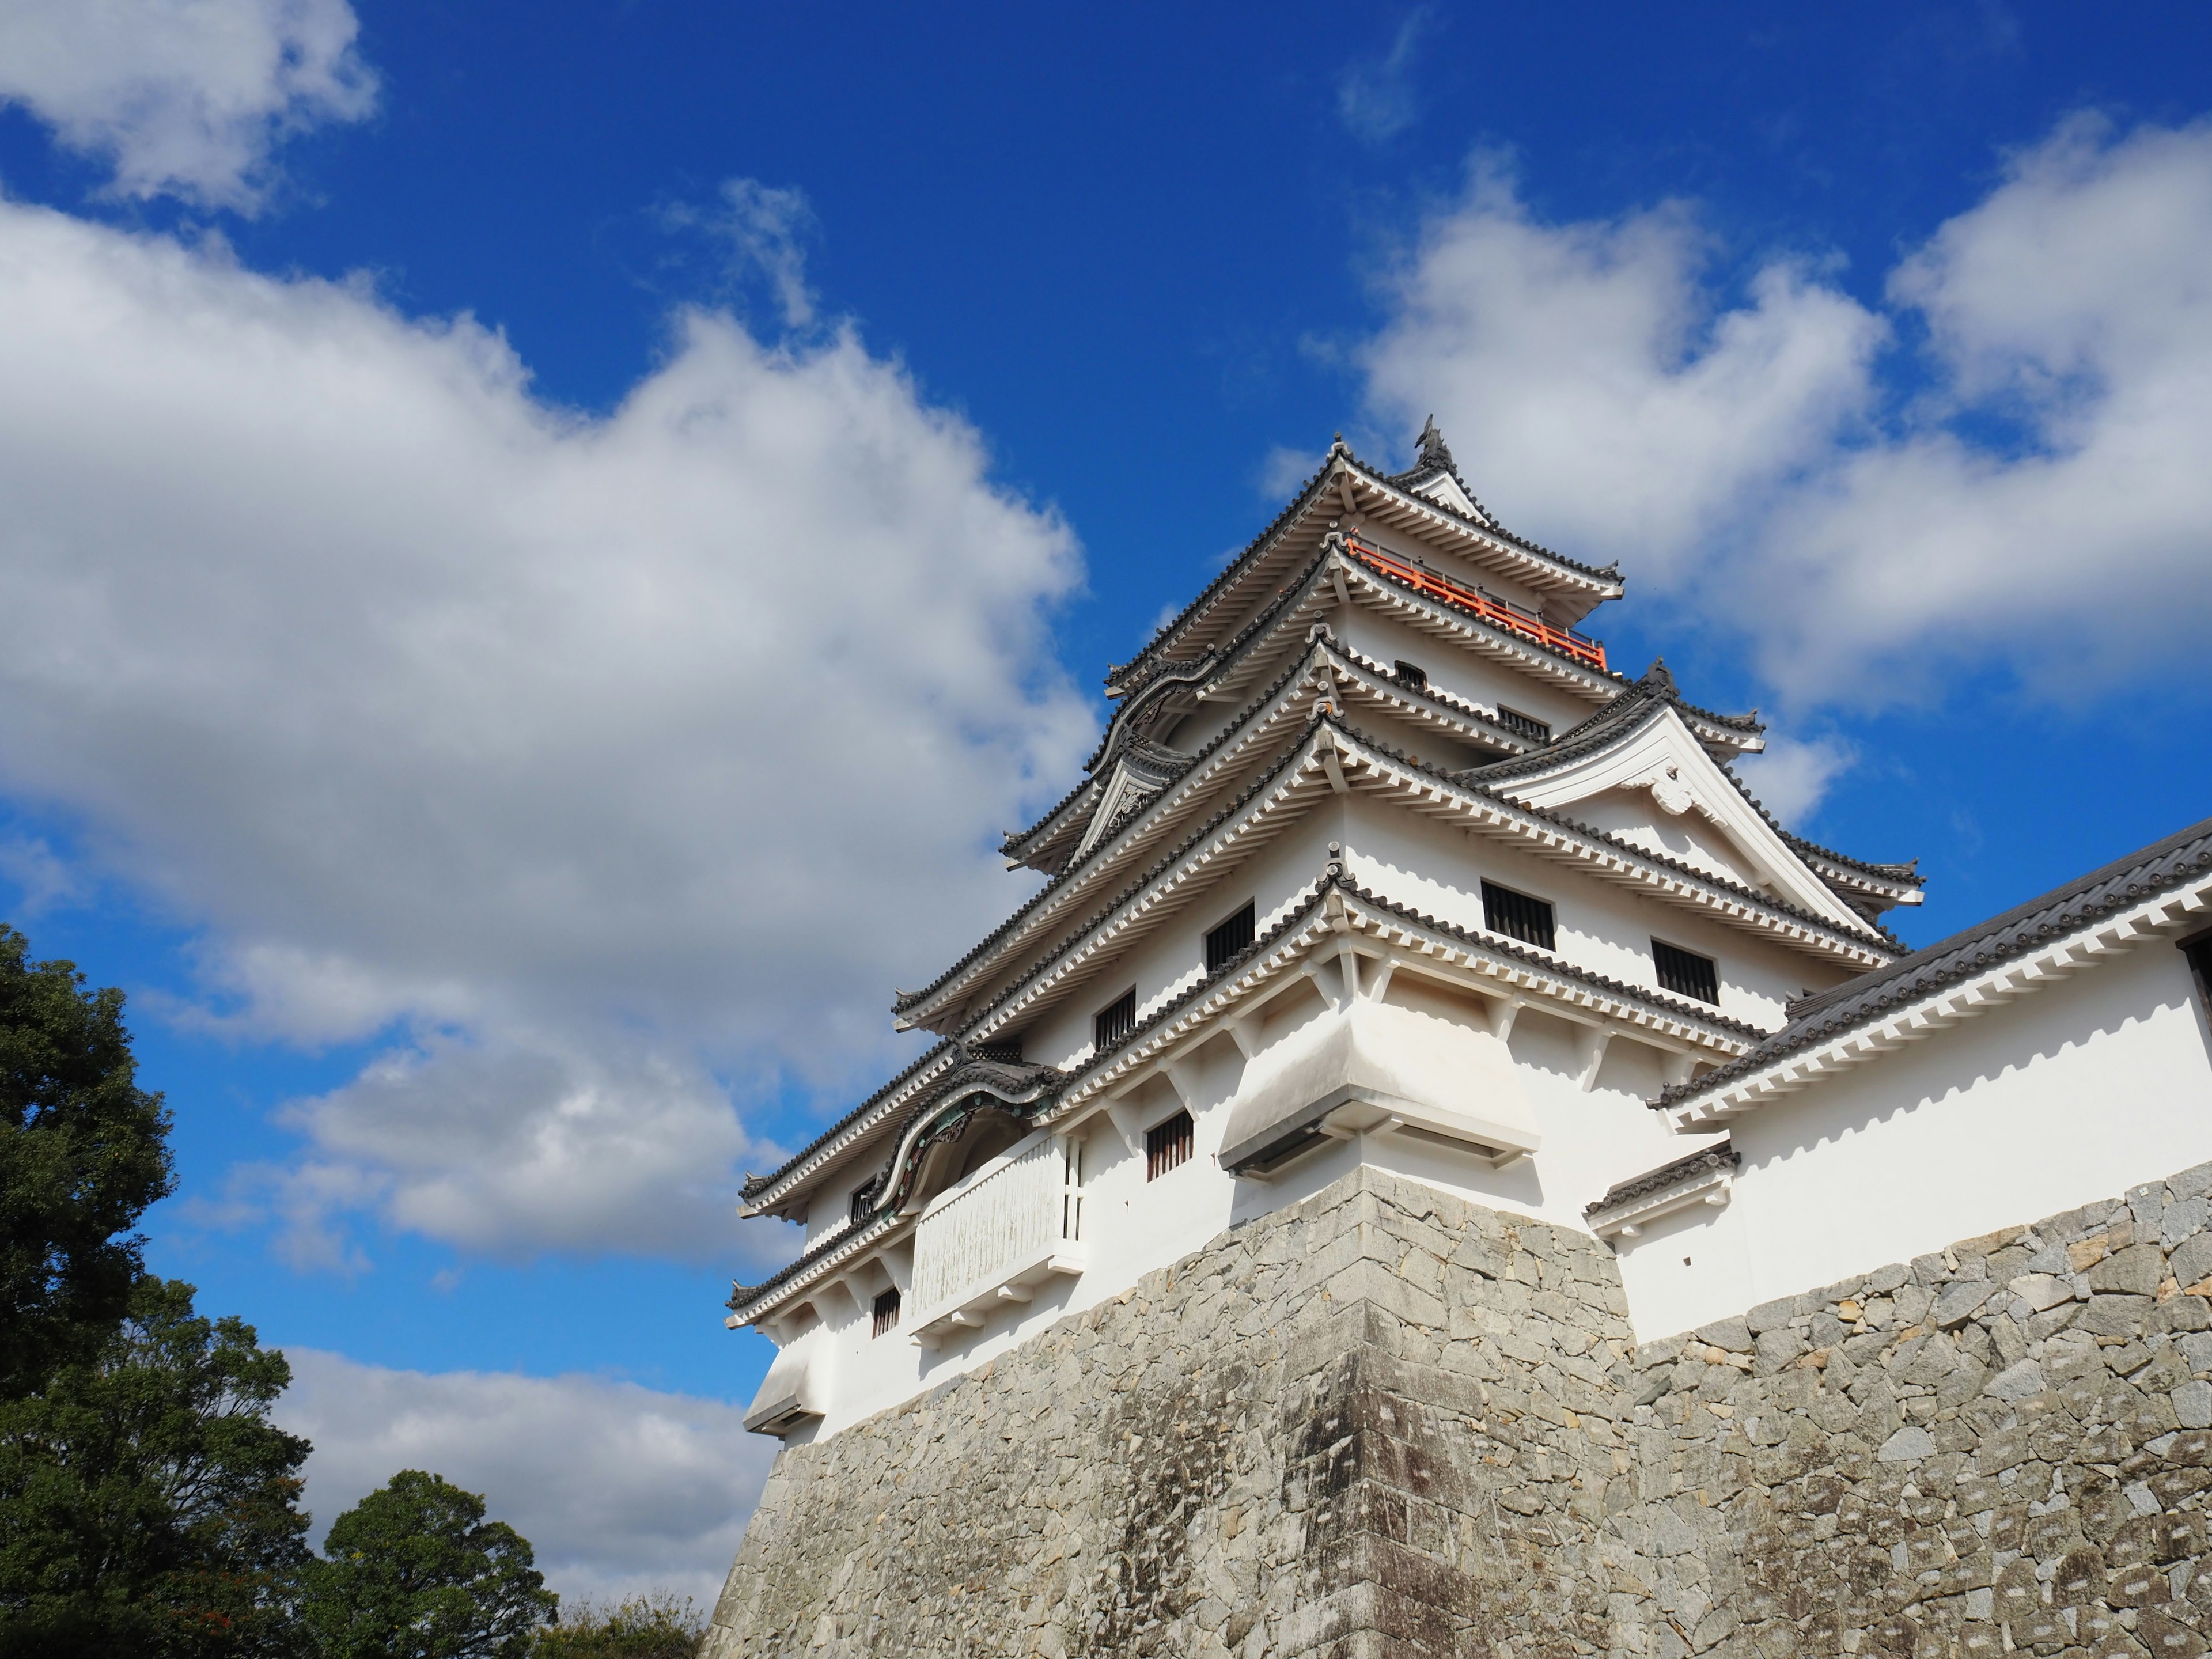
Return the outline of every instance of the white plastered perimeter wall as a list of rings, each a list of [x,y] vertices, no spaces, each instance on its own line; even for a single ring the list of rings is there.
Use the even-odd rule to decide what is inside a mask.
[[[2183,953],[2157,939],[2097,969],[1745,1114],[1728,1124],[1741,1160],[1726,1206],[1684,1209],[1616,1243],[1638,1339],[1662,1337],[2028,1218],[2057,1212],[2212,1158],[2212,1032]]]

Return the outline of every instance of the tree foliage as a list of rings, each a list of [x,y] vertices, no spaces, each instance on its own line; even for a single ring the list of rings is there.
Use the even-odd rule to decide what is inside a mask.
[[[706,1622],[691,1600],[665,1593],[633,1597],[609,1606],[585,1605],[557,1624],[538,1631],[530,1659],[696,1659],[706,1634]]]
[[[320,1561],[310,1564],[306,1577],[305,1616],[329,1659],[525,1659],[533,1631],[556,1614],[558,1596],[544,1589],[529,1543],[505,1522],[486,1522],[484,1500],[431,1474],[409,1469],[333,1522]]]
[[[24,936],[0,924],[0,1399],[19,1398],[37,1389],[57,1365],[85,1361],[100,1351],[123,1317],[143,1267],[139,1241],[130,1234],[148,1206],[171,1189],[167,1115],[159,1096],[139,1090],[118,990],[90,991],[69,962],[30,963]]]
[[[267,1413],[290,1380],[283,1354],[258,1348],[253,1330],[234,1317],[211,1322],[194,1313],[191,1285],[142,1278],[122,1320],[91,1360],[59,1368],[40,1394],[0,1403],[0,1650],[12,1655],[219,1656],[293,1653],[298,1647],[291,1603],[307,1521],[296,1507],[308,1443],[270,1424]]]

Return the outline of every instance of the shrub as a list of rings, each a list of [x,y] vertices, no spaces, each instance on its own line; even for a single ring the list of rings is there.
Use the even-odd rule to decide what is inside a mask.
[[[661,1592],[607,1603],[582,1602],[559,1624],[539,1630],[532,1650],[532,1659],[695,1659],[703,1643],[708,1623],[691,1599]]]

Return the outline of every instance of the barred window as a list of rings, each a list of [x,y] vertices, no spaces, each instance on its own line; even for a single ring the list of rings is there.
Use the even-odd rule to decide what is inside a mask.
[[[1485,879],[1480,884],[1486,927],[1492,931],[1550,951],[1556,947],[1553,908],[1549,902],[1499,886]]]
[[[1194,1122],[1188,1110],[1181,1110],[1146,1132],[1146,1181],[1152,1181],[1182,1164],[1191,1158],[1194,1146]]]
[[[1426,690],[1428,684],[1428,677],[1425,670],[1417,664],[1403,659],[1396,659],[1394,664],[1394,678],[1401,684],[1414,690]]]
[[[1551,729],[1549,724],[1500,704],[1497,716],[1499,724],[1522,736],[1539,744],[1549,743],[1551,737]]]
[[[893,1287],[876,1296],[873,1301],[872,1337],[882,1337],[898,1324],[902,1300],[900,1290]]]
[[[1205,935],[1206,972],[1210,975],[1222,968],[1254,942],[1255,936],[1255,906],[1249,902]]]
[[[864,1183],[850,1194],[848,1201],[848,1223],[856,1227],[867,1218],[872,1210],[870,1187],[868,1183]]]
[[[1716,1006],[1719,1003],[1717,964],[1711,958],[1654,939],[1652,948],[1659,983],[1666,990]]]
[[[1133,988],[1094,1015],[1094,1050],[1101,1053],[1125,1040],[1133,1030],[1136,1021],[1136,994]]]

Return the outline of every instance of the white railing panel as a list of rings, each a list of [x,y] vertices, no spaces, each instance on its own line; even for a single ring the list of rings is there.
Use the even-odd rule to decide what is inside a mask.
[[[932,1202],[917,1226],[912,1297],[919,1315],[926,1320],[972,1296],[985,1292],[1079,1235],[1079,1205],[1066,1151],[1054,1137],[1042,1131]]]

